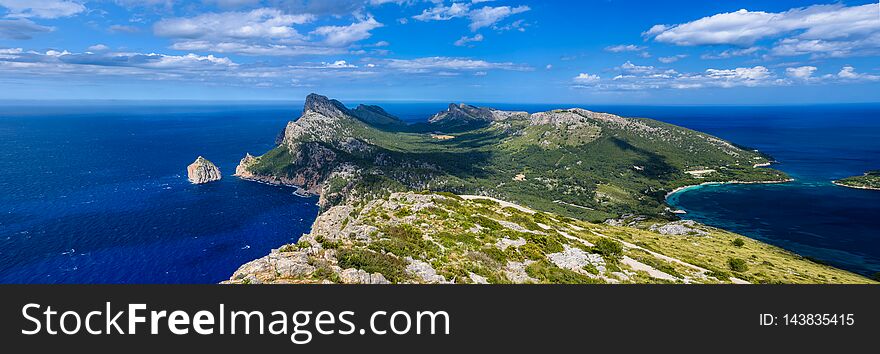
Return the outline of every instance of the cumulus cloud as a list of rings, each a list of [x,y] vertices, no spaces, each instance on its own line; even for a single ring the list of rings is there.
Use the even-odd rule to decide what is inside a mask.
[[[794,55],[811,54],[817,56],[845,56],[862,54],[866,51],[876,51],[880,45],[880,20],[878,20],[878,5],[874,3],[858,6],[845,6],[841,4],[809,6],[776,13],[742,9],[736,12],[722,13],[702,18],[691,22],[673,25],[655,25],[642,34],[647,38],[652,38],[656,41],[685,46],[704,45],[732,45],[748,47],[761,40],[781,38],[771,52],[776,55]]]
[[[409,73],[423,73],[445,71],[475,71],[498,70],[526,71],[532,69],[528,67],[508,62],[492,62],[480,60],[464,58],[444,57],[424,57],[426,58],[408,59],[389,59],[385,61],[385,67],[396,70]]]
[[[861,73],[856,72],[855,68],[851,66],[844,66],[837,75],[838,78],[847,81],[876,81],[880,80],[880,76],[876,75],[867,74]]]
[[[37,76],[59,75],[68,76],[119,76],[150,79],[192,79],[228,72],[239,66],[227,57],[201,56],[195,54],[177,55],[169,55],[153,53],[74,53],[67,51],[50,50],[43,52],[25,51],[20,48],[1,50],[7,54],[0,55],[0,70],[4,75]]]
[[[109,50],[109,47],[103,44],[96,44],[91,46],[90,46],[86,49],[89,51],[96,52],[100,52]]]
[[[591,84],[599,82],[601,79],[601,77],[597,75],[585,73],[581,73],[578,75],[573,79],[575,83],[582,84]]]
[[[444,21],[459,18],[467,17],[470,21],[469,27],[472,31],[476,31],[481,28],[494,26],[503,20],[513,15],[529,11],[529,7],[524,5],[518,6],[485,6],[478,8],[472,8],[472,3],[454,2],[448,6],[441,3],[431,8],[423,10],[423,12],[411,18],[421,21]],[[519,22],[514,25],[507,26],[503,28],[497,27],[496,29],[503,30],[514,29],[523,30],[523,23]],[[474,1],[474,5],[485,1]]]
[[[472,37],[464,36],[461,37],[461,38],[454,42],[455,47],[456,46],[466,46],[473,42],[479,42],[483,41],[484,38],[482,34],[477,34]]]
[[[512,15],[522,13],[530,10],[529,6],[521,6],[513,7],[507,6],[491,7],[487,6],[470,12],[468,16],[471,21],[470,28],[473,32],[481,28],[491,26]]]
[[[346,46],[352,43],[371,37],[371,30],[384,26],[372,17],[363,20],[347,26],[325,26],[319,27],[311,33],[324,37],[325,43],[332,46]]]
[[[686,73],[680,73],[671,69],[662,69],[651,66],[641,66],[627,62],[615,69],[621,73],[608,80],[604,80],[597,76],[582,73],[573,79],[573,87],[613,91],[624,91],[658,89],[690,89],[714,87],[719,88],[726,88],[742,86],[747,87],[777,85],[786,84],[781,81],[765,66],[743,67],[731,69],[708,69],[702,72]]]
[[[635,52],[642,51],[646,49],[644,46],[638,46],[630,44],[628,45],[619,45],[609,46],[604,48],[605,51],[614,53],[627,52]]]
[[[344,52],[342,48],[324,46],[302,45],[268,44],[255,44],[236,42],[189,41],[175,42],[170,48],[183,51],[193,51],[223,53],[234,53],[243,55],[258,56],[287,56],[310,55],[324,55],[339,54]]]
[[[701,55],[701,59],[726,59],[734,57],[746,56],[755,54],[759,52],[763,48],[755,46],[757,47],[751,47],[739,49],[728,49],[723,51],[719,53],[708,53]]]
[[[81,13],[87,9],[80,1],[64,0],[0,0],[0,7],[6,8],[9,12],[6,17],[17,18],[39,18],[52,19],[72,16]]]
[[[282,56],[336,54],[344,52],[341,48],[361,40],[371,37],[370,30],[384,26],[372,17],[363,18],[349,25],[327,26],[319,26],[306,35],[300,33],[294,26],[309,24],[317,19],[315,15],[306,13],[292,14],[273,8],[260,8],[248,11],[235,11],[203,14],[193,17],[164,19],[156,23],[153,28],[155,35],[173,38],[175,42],[170,47],[177,50],[198,51],[207,51],[219,53],[235,53],[245,55],[259,55]]]
[[[208,13],[189,18],[174,18],[161,20],[154,25],[154,33],[159,36],[175,38],[196,39],[216,39],[235,40],[259,38],[294,38],[302,36],[291,26],[297,24],[305,24],[316,18],[310,14],[286,14],[277,9],[263,8],[245,12]]]
[[[39,25],[27,19],[0,19],[0,38],[22,40],[31,39],[34,35],[53,31],[55,28]]]
[[[786,68],[786,74],[788,77],[800,80],[807,80],[811,78],[817,69],[817,67],[813,66],[802,66],[800,67],[792,67]]]

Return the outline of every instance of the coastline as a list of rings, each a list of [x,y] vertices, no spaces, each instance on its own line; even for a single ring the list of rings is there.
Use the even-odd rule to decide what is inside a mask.
[[[285,187],[294,188],[295,190],[293,193],[295,196],[303,198],[310,198],[315,197],[320,195],[312,193],[299,186],[293,184],[285,183],[276,179],[269,180],[268,178],[251,177],[247,177],[235,174],[233,176],[246,181],[254,182],[267,185]]]
[[[880,191],[880,188],[871,187],[859,186],[855,186],[843,184],[838,181],[832,181],[831,183],[837,186],[855,189],[867,190],[871,190]]]
[[[670,196],[683,191],[709,185],[715,185],[738,184],[778,184],[789,183],[795,181],[792,177],[784,180],[758,181],[741,181],[733,180],[735,181],[712,182],[704,182],[699,184],[693,185],[688,185],[676,188],[666,194],[664,198],[666,200],[668,200]]]

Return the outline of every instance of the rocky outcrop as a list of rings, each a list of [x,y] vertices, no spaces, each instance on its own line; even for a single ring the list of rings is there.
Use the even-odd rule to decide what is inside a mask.
[[[196,184],[202,184],[220,180],[222,176],[219,168],[210,161],[201,156],[199,156],[194,162],[187,167],[188,178],[191,183]]]
[[[251,178],[255,175],[248,169],[257,162],[257,158],[247,152],[245,157],[241,159],[239,165],[237,165],[234,176],[245,178]]]
[[[698,228],[698,224],[692,220],[681,220],[661,225],[657,224],[652,225],[649,229],[657,232],[663,235],[671,235],[680,236],[684,235],[697,236],[704,236],[709,234],[709,233]]]

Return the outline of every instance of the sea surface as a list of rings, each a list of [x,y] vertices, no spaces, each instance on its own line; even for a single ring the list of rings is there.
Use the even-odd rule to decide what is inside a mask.
[[[242,181],[230,175],[245,152],[261,154],[269,149],[287,121],[300,115],[302,103],[120,102],[0,102],[0,283],[213,283],[226,279],[241,265],[307,233],[317,213],[316,199],[296,197],[292,189]],[[480,103],[498,108],[534,111],[577,106],[629,116],[650,117],[712,134],[772,154],[780,163],[774,166],[792,175],[798,181],[782,185],[734,185],[701,187],[673,195],[669,203],[688,212],[684,217],[738,232],[828,263],[865,274],[880,271],[880,192],[832,186],[829,181],[880,167],[880,105],[840,105],[769,107],[744,107],[525,105]],[[446,107],[447,103],[362,102],[379,105],[408,121],[422,121]],[[186,179],[185,167],[201,154],[218,165],[225,177],[219,182],[192,186]]]

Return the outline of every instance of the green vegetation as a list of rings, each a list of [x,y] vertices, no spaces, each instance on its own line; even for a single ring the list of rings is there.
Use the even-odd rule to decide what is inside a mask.
[[[397,257],[391,255],[383,254],[367,250],[352,248],[347,249],[340,249],[337,254],[338,262],[339,266],[343,268],[354,268],[361,269],[369,273],[379,272],[388,280],[394,282],[402,282],[405,278],[405,262]]]
[[[599,284],[604,282],[570,270],[560,268],[549,262],[545,261],[540,261],[529,265],[526,269],[527,274],[532,277],[541,280],[542,282],[554,284]]]
[[[742,247],[745,245],[745,241],[741,238],[737,238],[733,240],[732,243],[735,247]]]
[[[601,237],[595,244],[593,248],[594,252],[602,255],[608,258],[616,260],[621,258],[623,254],[623,245],[618,241],[613,240],[606,237]]]
[[[787,179],[782,172],[752,166],[769,161],[767,157],[757,152],[739,147],[709,135],[649,119],[623,118],[580,110],[559,110],[543,113],[547,119],[522,113],[511,113],[503,120],[478,124],[457,125],[454,139],[435,139],[435,133],[445,127],[441,124],[393,125],[372,125],[350,112],[337,112],[331,124],[305,116],[296,122],[305,132],[285,139],[280,145],[257,159],[248,169],[256,175],[309,181],[316,184],[323,184],[327,207],[344,203],[351,197],[363,201],[383,196],[390,192],[428,189],[455,194],[488,194],[540,210],[591,221],[598,221],[628,213],[657,216],[664,214],[666,193],[677,187],[705,182],[707,177],[714,181],[762,181]],[[361,173],[342,176],[331,173],[341,165],[353,166]],[[708,176],[691,175],[688,171],[712,169],[716,171]]]
[[[880,170],[874,170],[866,172],[863,176],[858,176],[848,177],[840,180],[834,181],[834,183],[841,186],[864,189],[871,189],[880,190]]]
[[[744,272],[748,270],[748,265],[746,261],[742,259],[736,258],[732,258],[728,259],[728,265],[730,269],[731,270],[737,272]]]

